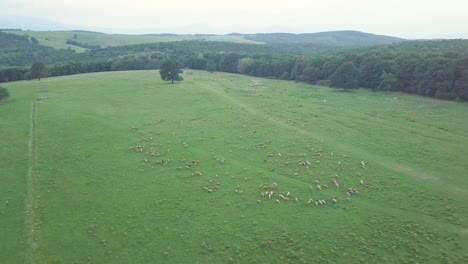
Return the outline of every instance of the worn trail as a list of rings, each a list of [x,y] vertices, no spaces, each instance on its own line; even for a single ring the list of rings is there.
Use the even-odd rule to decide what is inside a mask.
[[[417,169],[406,166],[393,161],[389,157],[384,157],[369,153],[361,149],[356,148],[356,147],[329,140],[325,136],[292,125],[285,122],[278,118],[273,117],[245,103],[220,89],[214,87],[206,86],[207,90],[243,108],[248,112],[254,115],[264,119],[276,125],[293,131],[302,135],[305,135],[318,141],[326,141],[329,145],[350,153],[359,153],[359,156],[366,160],[379,165],[397,173],[402,174],[433,185],[442,186],[448,190],[462,197],[468,197],[468,191],[460,187],[445,181],[441,178],[433,175],[430,175]],[[216,82],[221,87],[229,88],[224,83]]]
[[[34,222],[34,166],[36,158],[35,144],[35,140],[37,115],[37,105],[35,101],[31,102],[30,125],[28,143],[28,168],[26,178],[26,188],[25,219],[25,230],[27,246],[27,250],[25,256],[26,263],[35,263],[34,253],[37,246],[36,242]]]

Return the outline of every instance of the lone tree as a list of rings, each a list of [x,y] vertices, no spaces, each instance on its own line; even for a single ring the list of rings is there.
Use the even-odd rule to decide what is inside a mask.
[[[30,72],[31,70],[31,77],[34,79],[38,78],[36,79],[40,80],[42,78],[47,77],[48,73],[48,72],[47,68],[45,64],[41,62],[34,62],[32,66]]]
[[[358,88],[359,72],[353,62],[344,62],[341,66],[337,68],[337,69],[331,77],[331,86],[334,87],[343,88],[345,91],[349,89],[354,89]]]
[[[9,97],[9,93],[7,89],[3,87],[0,86],[0,101]]]
[[[174,81],[182,81],[183,77],[179,74],[183,73],[181,64],[173,60],[168,60],[163,63],[162,63],[160,72],[161,78],[162,80],[166,81],[170,81],[174,84]]]

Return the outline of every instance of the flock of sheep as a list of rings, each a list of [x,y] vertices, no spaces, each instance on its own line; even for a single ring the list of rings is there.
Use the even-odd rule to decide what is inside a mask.
[[[315,179],[313,185],[309,185],[309,192],[308,197],[304,199],[296,196],[292,196],[290,191],[283,192],[279,191],[278,183],[274,182],[271,184],[261,184],[258,188],[260,189],[259,193],[259,197],[255,202],[260,205],[266,202],[271,201],[278,204],[290,202],[301,204],[301,201],[305,201],[302,204],[309,206],[313,205],[318,206],[324,206],[328,204],[338,204],[343,201],[350,202],[352,197],[359,194],[359,190],[352,186],[343,188],[338,175],[336,175],[325,182],[321,183],[319,180]],[[138,144],[130,148],[136,152],[144,152],[152,157],[159,156],[153,146],[147,149],[146,146]],[[185,161],[185,169],[192,171],[191,176],[203,176],[203,173],[193,168],[201,162],[198,160]],[[317,166],[320,162],[320,160],[313,162],[301,159],[296,164],[302,168],[308,170]],[[212,193],[220,189],[221,183],[219,182],[213,186],[212,184],[203,186],[203,192]],[[268,158],[276,157],[280,158],[284,155],[278,152],[277,154],[270,153],[266,154]],[[166,165],[171,160],[156,160],[156,163]],[[238,184],[235,190],[235,194],[242,194],[243,191]],[[313,149],[319,157],[323,157],[322,149],[317,150]],[[360,169],[366,169],[366,164],[362,160],[359,164]],[[216,159],[220,165],[225,164],[225,159]],[[184,141],[181,145],[185,148],[190,146]],[[329,195],[330,191],[325,191],[326,189],[335,189],[335,191],[331,191],[334,195]],[[132,127],[130,131],[137,132],[137,128]],[[294,172],[293,177],[299,176],[299,172]],[[336,195],[337,191],[343,195],[343,198]],[[290,159],[284,164],[292,165]],[[364,185],[362,177],[359,184]],[[148,158],[144,158],[145,163],[149,162]],[[182,166],[176,170],[183,170]],[[361,173],[357,173],[358,176],[362,176]],[[334,156],[333,152],[329,155]],[[334,187],[330,188],[329,184]],[[341,166],[341,162],[337,163]],[[211,179],[208,183],[212,183]],[[256,150],[263,149],[264,147]]]

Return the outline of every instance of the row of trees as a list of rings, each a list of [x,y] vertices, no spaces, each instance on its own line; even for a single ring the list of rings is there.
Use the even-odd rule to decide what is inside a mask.
[[[197,54],[185,59],[180,57],[187,67],[197,69],[238,73],[254,76],[298,81],[347,89],[362,88],[384,91],[395,91],[453,100],[468,100],[468,54],[436,53],[371,52],[360,54],[355,53],[343,54],[319,54],[314,56],[266,55],[245,55],[234,53],[223,54],[213,53]]]

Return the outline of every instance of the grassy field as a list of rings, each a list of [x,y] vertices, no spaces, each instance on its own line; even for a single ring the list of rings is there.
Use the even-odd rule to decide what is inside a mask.
[[[63,31],[9,31],[7,32],[22,35],[27,35],[31,37],[34,37],[43,45],[58,49],[66,49],[70,48],[78,52],[82,52],[87,49],[78,46],[66,44],[67,40],[71,40],[91,45],[100,45],[101,47],[116,46],[162,42],[171,42],[176,41],[201,39],[201,37],[197,37],[193,35],[165,36],[155,35],[138,35],[116,34],[111,34],[87,32]],[[202,38],[208,41],[219,41],[254,44],[263,44],[260,42],[252,41],[238,35],[217,35],[204,37]],[[77,38],[73,38],[75,34]]]
[[[5,263],[434,263],[466,263],[468,259],[468,139],[467,104],[433,100],[407,95],[359,91],[345,93],[315,86],[229,74],[186,71],[184,81],[173,85],[161,81],[156,71],[135,71],[68,76],[32,81],[1,84],[10,90],[11,98],[0,104],[0,234],[0,259]],[[315,204],[324,199],[327,205]]]

